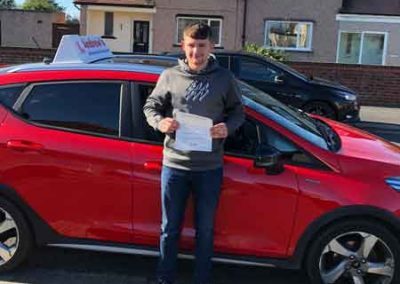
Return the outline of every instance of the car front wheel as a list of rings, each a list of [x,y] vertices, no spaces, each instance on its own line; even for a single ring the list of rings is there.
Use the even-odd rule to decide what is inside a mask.
[[[400,271],[400,250],[398,241],[388,229],[378,223],[362,220],[349,221],[338,223],[329,228],[318,237],[311,246],[306,262],[307,271],[313,284],[321,283],[326,284],[338,284],[342,283],[347,284],[391,284],[400,283],[399,273]]]
[[[309,103],[308,103],[302,108],[305,112],[329,118],[335,120],[337,117],[336,111],[329,104],[325,102],[319,101],[314,101]]]
[[[32,247],[32,236],[28,224],[18,208],[8,201],[0,197],[0,272],[7,271],[19,265],[24,260],[25,260]]]

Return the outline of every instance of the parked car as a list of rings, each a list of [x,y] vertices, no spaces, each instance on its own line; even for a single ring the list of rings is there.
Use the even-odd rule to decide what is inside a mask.
[[[79,58],[62,62],[22,65],[0,69],[0,215],[0,272],[12,269],[27,257],[34,245],[149,255],[157,256],[160,224],[160,175],[162,159],[162,135],[147,125],[142,108],[164,67],[139,64],[77,62]],[[288,107],[261,91],[239,80],[246,112],[246,122],[226,141],[224,161],[224,178],[215,226],[215,261],[248,265],[257,265],[307,270],[311,283],[376,283],[395,284],[400,282],[400,147],[347,125],[318,116],[310,116]],[[195,236],[189,207],[181,238],[182,257],[191,257]],[[87,49],[97,45],[90,43]]]
[[[221,65],[233,72],[237,78],[267,93],[276,99],[284,103],[303,110],[308,113],[312,113],[332,119],[342,121],[355,121],[359,120],[359,105],[358,96],[356,92],[338,83],[314,77],[304,75],[291,67],[275,60],[264,57],[253,53],[228,51],[217,51],[215,55]],[[182,57],[182,53],[165,53],[165,55],[176,57]]]

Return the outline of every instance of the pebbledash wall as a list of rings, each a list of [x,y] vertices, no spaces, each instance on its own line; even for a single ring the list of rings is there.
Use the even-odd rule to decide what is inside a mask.
[[[338,82],[358,92],[360,96],[360,101],[362,105],[368,105],[392,107],[400,107],[400,67],[386,66],[358,65],[327,63],[288,62],[289,65],[303,73],[317,77],[319,77]],[[14,48],[0,47],[0,66],[4,65],[17,64],[31,62],[41,62],[45,56],[51,58],[55,55],[55,49]]]

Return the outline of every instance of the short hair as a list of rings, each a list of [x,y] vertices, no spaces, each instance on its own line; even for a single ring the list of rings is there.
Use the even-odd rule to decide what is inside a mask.
[[[183,36],[188,36],[194,39],[207,39],[211,40],[212,34],[210,26],[206,24],[198,22],[187,25],[184,29],[183,34]]]

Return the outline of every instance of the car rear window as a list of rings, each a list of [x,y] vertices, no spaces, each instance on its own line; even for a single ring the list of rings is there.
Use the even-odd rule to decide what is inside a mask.
[[[219,65],[227,69],[230,69],[229,56],[222,55],[218,55],[217,53],[216,57],[218,61]]]
[[[96,82],[89,82],[87,83],[69,83],[47,84],[34,86],[22,106],[21,111],[22,115],[28,120],[42,124],[102,134],[113,135],[119,135],[120,109],[120,104],[122,92],[122,83],[114,82],[110,83]]]
[[[19,85],[17,86],[0,86],[0,103],[10,108],[12,108],[18,97],[24,88],[24,86],[23,85]]]

